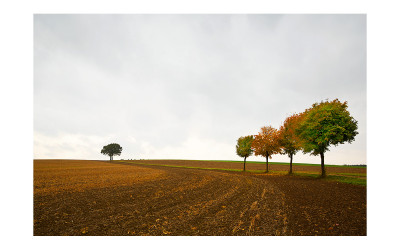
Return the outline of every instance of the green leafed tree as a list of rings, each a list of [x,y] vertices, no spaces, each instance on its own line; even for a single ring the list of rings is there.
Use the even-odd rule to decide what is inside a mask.
[[[113,159],[114,154],[115,155],[119,156],[120,155],[122,151],[122,147],[118,144],[116,143],[112,143],[103,147],[102,151],[101,149],[101,154],[108,155],[110,157],[110,161],[114,160]]]
[[[326,151],[329,151],[329,146],[334,145],[342,144],[346,142],[350,143],[355,140],[355,136],[358,134],[357,129],[358,129],[357,122],[350,114],[347,109],[348,107],[347,102],[341,102],[337,99],[330,101],[324,101],[314,104],[302,114],[303,118],[299,125],[297,132],[302,141],[302,148],[305,153],[310,153],[313,155],[320,155],[321,159],[321,178],[326,176],[324,161]]]
[[[245,171],[245,168],[246,158],[252,155],[253,153],[252,144],[253,140],[253,136],[251,135],[247,136],[241,137],[237,140],[236,151],[237,155],[244,158],[244,166],[243,171]]]

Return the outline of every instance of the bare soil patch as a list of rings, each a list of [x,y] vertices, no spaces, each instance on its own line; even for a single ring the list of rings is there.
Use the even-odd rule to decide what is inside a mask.
[[[366,188],[347,184],[339,184],[316,179],[222,171],[137,165],[133,163],[116,164],[96,161],[64,161],[34,160],[34,235],[366,235]]]
[[[294,176],[276,176],[260,176],[260,178],[267,178],[267,180],[278,187],[285,195],[285,200],[288,207],[288,221],[288,235],[320,235],[331,236],[335,235],[358,236],[366,235],[367,214],[366,201],[366,186],[361,186],[310,178]]]
[[[166,173],[162,170],[158,170],[140,167],[136,167],[134,171],[131,167],[124,165],[114,165],[110,168],[110,163],[101,161],[69,160],[34,160],[34,194],[47,194],[57,192],[82,192],[89,189],[122,186],[128,186],[145,181],[155,179],[166,178]]]

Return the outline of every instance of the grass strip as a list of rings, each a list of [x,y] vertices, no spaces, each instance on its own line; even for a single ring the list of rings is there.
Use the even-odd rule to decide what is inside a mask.
[[[334,181],[344,183],[357,185],[366,186],[366,179],[356,178],[348,176],[328,175],[324,178],[323,177],[324,180],[329,181]],[[293,175],[297,176],[313,178],[318,179],[322,179],[319,173],[294,173]]]
[[[365,177],[368,175],[365,173],[335,173],[331,175],[335,175],[348,176]]]

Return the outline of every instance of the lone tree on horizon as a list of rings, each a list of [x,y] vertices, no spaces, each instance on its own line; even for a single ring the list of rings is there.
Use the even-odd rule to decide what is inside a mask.
[[[286,118],[282,126],[280,127],[279,132],[279,144],[281,145],[282,149],[282,150],[281,154],[285,154],[289,156],[290,160],[290,162],[289,175],[293,173],[292,163],[293,161],[293,155],[295,155],[300,149],[301,151],[301,139],[296,132],[303,116],[300,114],[294,114],[291,116]]]
[[[115,155],[119,156],[120,155],[122,151],[122,147],[118,144],[116,143],[112,143],[103,147],[102,151],[101,149],[101,154],[108,155],[110,157],[110,161],[114,160],[113,159],[114,154]]]
[[[272,158],[272,154],[276,154],[281,152],[281,147],[279,144],[279,135],[278,130],[270,126],[266,126],[268,127],[262,127],[260,132],[259,132],[257,136],[256,134],[252,143],[252,147],[256,156],[262,156],[266,158],[266,171],[264,172],[268,173],[269,169],[268,162],[268,158]]]
[[[350,143],[355,140],[355,136],[358,134],[357,129],[357,121],[352,117],[347,109],[348,106],[346,101],[342,103],[337,99],[330,101],[323,101],[319,103],[314,103],[311,108],[306,110],[301,114],[304,116],[299,125],[297,132],[302,141],[302,148],[305,153],[311,153],[311,155],[320,155],[321,159],[321,177],[325,177],[326,174],[324,162],[325,152],[330,150],[327,148],[331,145],[337,146],[338,144],[342,144],[346,142]]]
[[[243,171],[245,171],[245,168],[246,158],[252,155],[253,153],[253,151],[251,147],[253,139],[253,136],[251,135],[247,136],[241,137],[237,140],[236,151],[237,155],[241,157],[244,157],[244,166]]]

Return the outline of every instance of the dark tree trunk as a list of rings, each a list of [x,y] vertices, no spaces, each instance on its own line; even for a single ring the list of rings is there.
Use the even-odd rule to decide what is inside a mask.
[[[320,153],[321,159],[321,176],[322,178],[326,177],[326,174],[324,162],[324,153],[322,153],[324,152]]]
[[[270,172],[269,171],[268,166],[268,158],[269,154],[267,152],[266,157],[266,173]]]
[[[246,156],[245,158],[244,156],[244,166],[243,171],[245,171],[245,170]]]
[[[293,173],[292,168],[292,166],[293,154],[290,154],[290,164],[289,175],[291,175]]]
[[[110,161],[112,161],[112,156],[110,154]]]

